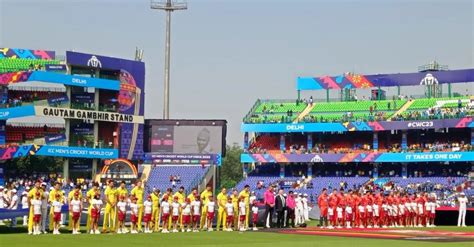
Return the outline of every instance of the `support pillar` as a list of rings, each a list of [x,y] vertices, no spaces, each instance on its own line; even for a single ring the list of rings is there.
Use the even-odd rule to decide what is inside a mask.
[[[378,174],[379,169],[379,165],[378,163],[374,163],[373,170],[373,178],[376,179],[378,178],[379,172]]]
[[[378,143],[379,145],[378,138],[378,132],[373,132],[373,147],[371,147],[375,150],[378,150]]]
[[[280,178],[284,178],[285,176],[285,168],[283,164],[281,162],[280,165]]]
[[[285,152],[286,149],[285,136],[284,134],[280,134],[280,150],[284,152]]]
[[[69,179],[69,158],[65,158],[64,160],[63,167],[63,179],[66,181],[70,180]]]
[[[312,163],[308,163],[307,166],[307,177],[311,177],[310,176],[312,177],[313,171],[313,167],[312,169],[313,164]]]
[[[474,128],[471,128],[471,145],[474,145]]]
[[[407,140],[407,132],[408,131],[404,130],[402,132],[402,142],[401,144],[402,150],[406,150],[408,149]]]
[[[94,121],[94,131],[93,129],[94,137],[93,148],[98,148],[99,146],[99,121]],[[99,90],[95,88],[94,101],[95,110],[97,111],[101,110],[99,108]]]
[[[451,83],[448,83],[448,95],[450,99],[452,96],[452,92]]]
[[[313,147],[313,142],[312,135],[313,134],[309,133],[307,135],[307,150],[310,151]]]
[[[402,163],[402,169],[401,174],[402,172],[401,176],[404,178],[408,177],[407,163]]]
[[[249,147],[249,134],[250,133],[246,132],[244,134],[244,141],[243,145],[244,151],[248,151]]]
[[[92,169],[91,174],[92,172],[91,176],[92,180],[94,180],[97,173],[98,161],[98,159],[93,159],[92,162]]]
[[[329,90],[330,89],[326,89],[326,102],[329,102],[330,100],[329,95],[330,97]]]

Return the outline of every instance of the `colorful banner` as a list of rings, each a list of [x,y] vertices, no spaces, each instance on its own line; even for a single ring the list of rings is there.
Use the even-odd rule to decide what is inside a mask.
[[[474,82],[474,69],[463,69],[461,70],[435,71],[412,73],[383,74],[371,75],[350,75],[311,77],[297,77],[297,90],[311,90],[332,89],[355,88],[389,87],[394,86],[406,86],[425,85],[451,83],[459,83]]]
[[[86,77],[74,75],[68,75],[51,72],[33,71],[27,81],[39,81],[53,83],[57,83],[71,86],[86,87],[90,87],[102,89],[113,90],[120,90],[120,85],[119,81],[115,80],[104,79],[98,78]]]
[[[139,61],[122,59],[97,55],[67,51],[66,53],[67,63],[73,65],[84,66],[92,68],[114,70],[120,71],[120,91],[118,99],[120,113],[143,116],[144,112],[144,101],[145,97],[144,93],[145,77],[145,66],[143,62]],[[131,159],[140,159],[143,155],[143,124],[136,126],[133,124],[121,124],[120,143],[120,157]]]
[[[93,148],[75,147],[59,146],[39,145],[24,145],[20,146],[14,146],[5,148],[0,150],[0,160],[6,160],[14,158],[18,158],[30,155],[57,156],[55,157],[81,158],[113,159],[118,158],[118,150],[116,149]]]
[[[37,50],[24,49],[8,48],[0,48],[0,58],[9,58],[16,59],[14,58],[29,59],[36,59],[51,60],[55,59],[55,51]]]
[[[291,123],[285,124],[249,124],[243,123],[241,126],[241,131],[244,132],[271,133],[299,132],[335,132],[358,131],[377,131],[392,130],[415,129],[428,129],[451,128],[474,128],[474,122],[472,116],[459,119],[422,120],[404,121],[392,121],[370,122],[356,122],[334,123],[299,123],[295,124]]]
[[[210,164],[221,165],[221,156],[218,154],[170,154],[148,153],[144,153],[143,158],[145,163],[160,164]]]
[[[6,73],[0,74],[0,85],[8,85],[14,83],[29,81],[38,81],[50,83],[54,83],[66,85],[70,86],[85,87],[90,87],[117,91],[120,90],[120,82],[116,80],[102,79],[98,78],[86,77],[74,75],[68,75],[52,72],[39,71],[35,71],[31,72],[22,71],[20,72],[16,72]]]
[[[35,155],[54,156],[60,157],[77,158],[87,158],[108,159],[113,159],[118,158],[118,150],[116,149],[91,148],[77,147],[53,146],[52,146],[42,146],[36,151]]]
[[[63,132],[62,134],[49,135],[45,136],[45,143],[48,145],[53,143],[66,141],[66,136]]]
[[[35,114],[35,109],[33,105],[29,105],[29,106],[16,107],[8,108],[0,108],[0,120],[4,120],[21,117],[30,116],[34,116]]]
[[[370,162],[448,162],[469,162],[474,161],[474,152],[453,152],[407,153],[387,153],[365,152],[353,152],[355,153],[339,154],[329,154],[325,153],[317,154],[241,154],[241,163],[306,163],[308,162],[319,163],[323,162],[326,163]]]

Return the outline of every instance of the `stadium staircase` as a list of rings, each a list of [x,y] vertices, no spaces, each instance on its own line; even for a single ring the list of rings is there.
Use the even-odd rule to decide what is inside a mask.
[[[201,193],[207,186],[212,180],[214,177],[214,168],[216,167],[209,167],[206,172],[205,175],[200,178],[200,180],[196,181],[195,182],[191,184],[191,188],[197,187],[198,188],[198,192]]]
[[[391,121],[392,119],[393,118],[399,115],[408,109],[415,101],[416,100],[408,100],[400,109],[390,116],[391,117],[387,119],[387,121]]]
[[[301,121],[305,117],[312,111],[316,104],[314,103],[312,104],[308,104],[308,105],[298,116],[293,122],[293,123],[297,123]]]

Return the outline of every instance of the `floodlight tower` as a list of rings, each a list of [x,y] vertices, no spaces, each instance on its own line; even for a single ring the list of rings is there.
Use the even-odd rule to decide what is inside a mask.
[[[170,80],[170,42],[171,20],[171,12],[178,10],[187,10],[187,3],[183,1],[173,0],[175,1],[167,0],[151,0],[151,9],[155,9],[162,10],[166,11],[166,29],[165,52],[165,56],[164,91],[164,98],[163,119],[169,119],[169,92],[170,84],[169,86]]]

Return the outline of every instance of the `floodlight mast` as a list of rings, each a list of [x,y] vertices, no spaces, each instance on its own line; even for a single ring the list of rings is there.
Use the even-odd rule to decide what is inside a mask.
[[[151,9],[155,9],[162,10],[166,11],[166,29],[165,52],[165,60],[164,83],[164,92],[163,119],[169,119],[170,85],[170,43],[171,21],[171,12],[178,10],[187,10],[187,2],[166,0],[167,1],[157,1],[151,0]]]

